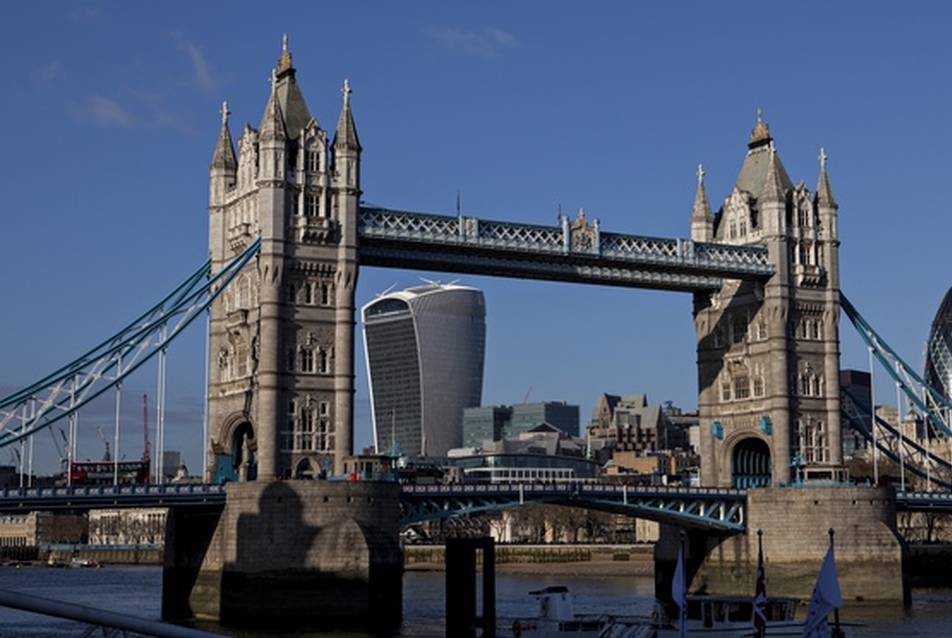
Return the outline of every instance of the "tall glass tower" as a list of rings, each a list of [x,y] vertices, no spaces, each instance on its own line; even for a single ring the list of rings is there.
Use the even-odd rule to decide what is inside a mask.
[[[462,445],[462,414],[464,408],[479,406],[481,402],[485,346],[485,304],[483,294],[479,289],[454,285],[430,284],[380,296],[362,308],[364,343],[371,398],[375,448],[381,453],[394,451],[405,455],[444,456],[448,450]]]
[[[947,398],[952,398],[952,288],[946,294],[934,318],[927,345],[927,355],[925,365],[925,380],[928,385],[939,391]]]

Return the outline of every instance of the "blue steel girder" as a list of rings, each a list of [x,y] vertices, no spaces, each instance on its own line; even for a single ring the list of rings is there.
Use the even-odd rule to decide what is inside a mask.
[[[628,485],[581,483],[513,483],[481,485],[404,485],[401,495],[401,522],[404,526],[423,521],[485,512],[532,504],[547,504],[586,508],[649,519],[685,528],[700,529],[725,533],[740,533],[746,530],[746,491],[737,489],[697,488],[633,487]]]
[[[588,241],[581,244],[573,239],[572,231],[567,223],[562,226],[540,226],[490,221],[464,216],[455,217],[365,207],[360,210],[358,229],[361,265],[418,269],[680,291],[718,290],[723,278],[746,279],[767,279],[774,273],[765,248],[693,242],[687,239],[664,239],[601,232],[596,227]]]

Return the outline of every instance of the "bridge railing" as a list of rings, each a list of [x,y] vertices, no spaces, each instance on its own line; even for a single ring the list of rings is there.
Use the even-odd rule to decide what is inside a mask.
[[[765,248],[694,242],[686,239],[671,239],[601,232],[595,224],[590,242],[573,242],[572,231],[566,222],[561,226],[545,226],[485,220],[464,216],[449,216],[366,207],[361,209],[358,233],[364,238],[412,241],[434,244],[521,251],[545,255],[589,255],[615,260],[674,267],[708,268],[722,272],[733,272],[749,276],[769,276],[774,273]]]

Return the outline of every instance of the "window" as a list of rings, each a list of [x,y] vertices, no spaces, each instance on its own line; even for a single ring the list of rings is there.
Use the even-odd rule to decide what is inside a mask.
[[[330,286],[326,283],[322,283],[320,287],[320,291],[321,305],[327,306],[331,304],[330,291]]]
[[[329,366],[328,355],[327,351],[322,348],[318,350],[318,372],[322,374],[327,374],[329,370]]]
[[[734,379],[734,398],[737,400],[742,400],[750,398],[750,382],[749,377],[745,374],[739,375]]]
[[[747,328],[747,319],[746,314],[738,314],[733,317],[732,322],[732,343],[739,343],[743,341],[745,337]]]
[[[303,346],[299,349],[300,365],[300,372],[310,373],[314,372],[314,352],[308,348]]]
[[[724,403],[731,400],[731,386],[730,382],[724,381],[721,386],[721,399]]]
[[[320,156],[318,152],[312,150],[308,150],[305,154],[306,167],[307,171],[312,172],[316,172],[320,170]]]
[[[308,217],[317,217],[319,214],[319,201],[317,196],[313,194],[307,193],[304,197],[304,214]]]

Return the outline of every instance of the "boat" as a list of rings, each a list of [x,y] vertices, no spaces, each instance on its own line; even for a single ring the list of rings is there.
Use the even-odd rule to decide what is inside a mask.
[[[578,614],[574,612],[573,598],[566,586],[554,585],[528,593],[539,602],[539,615],[525,618],[516,618],[509,623],[505,623],[496,634],[501,636],[510,635],[517,638],[598,638],[606,628],[619,623],[632,626],[638,621],[633,617],[619,617],[607,614]],[[653,638],[653,633],[631,634],[640,638]],[[644,618],[644,622],[649,623],[650,619]]]
[[[100,563],[94,559],[89,558],[73,557],[70,562],[70,567],[77,568],[100,568]]]
[[[754,624],[755,598],[750,596],[695,595],[687,597],[686,635],[691,637],[700,636],[706,638],[754,638],[758,635]],[[769,638],[782,637],[802,637],[806,622],[795,618],[797,610],[803,606],[799,599],[790,597],[766,597],[763,604],[765,623],[764,635]],[[679,638],[681,634],[676,617],[672,618],[661,613],[656,620],[631,622],[621,619],[607,626],[598,634],[598,638]],[[840,624],[840,634],[841,638],[849,638],[854,635],[854,625]],[[827,638],[836,638],[833,627],[829,626],[822,629],[818,635]]]

